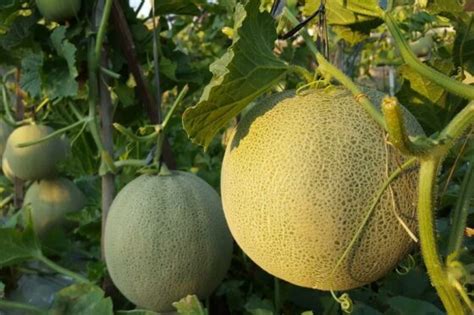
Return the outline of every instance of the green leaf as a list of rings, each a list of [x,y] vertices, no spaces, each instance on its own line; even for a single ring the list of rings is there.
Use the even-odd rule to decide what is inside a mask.
[[[352,46],[357,44],[369,37],[368,35],[363,33],[344,26],[334,25],[332,29],[339,39],[339,38],[344,40]]]
[[[17,2],[17,0],[2,0],[0,3],[0,9],[7,9],[13,7]]]
[[[176,75],[176,71],[178,66],[177,63],[165,57],[161,57],[160,63],[160,67],[159,67],[161,74],[162,72],[165,76],[174,81],[177,81]]]
[[[24,231],[20,231],[13,228],[4,228],[0,229],[0,268],[17,264],[41,256],[41,252],[39,243],[35,234],[31,227],[27,227]]]
[[[381,14],[381,10],[378,4],[378,0],[349,0],[345,1],[339,0],[337,1],[327,1],[326,5],[327,13],[327,20],[329,24],[338,25],[347,25],[374,19],[374,17],[380,17]],[[303,15],[308,16],[315,12],[319,8],[321,1],[319,0],[306,0],[303,9]]]
[[[50,37],[53,45],[58,55],[58,56],[62,57],[66,60],[68,67],[70,75],[74,78],[76,78],[78,74],[76,67],[76,59],[75,55],[77,50],[75,46],[68,41],[65,36],[66,30],[65,26],[60,26],[54,30]]]
[[[20,79],[20,84],[23,90],[29,93],[31,97],[35,98],[39,96],[41,92],[41,83],[42,85],[41,73],[44,61],[44,56],[42,52],[37,53],[33,53],[24,58],[21,63],[22,75]]]
[[[353,310],[351,314],[354,315],[382,315],[382,313],[369,306],[359,302],[355,304]]]
[[[5,285],[1,280],[0,283],[0,299],[3,298],[4,298],[5,294]]]
[[[179,301],[172,304],[176,309],[177,310],[178,314],[187,315],[207,315],[208,313],[206,309],[204,309],[199,300],[195,295],[188,295],[188,296],[184,298]]]
[[[262,299],[257,296],[254,295],[250,297],[245,305],[245,308],[250,314],[255,315],[274,315],[273,308],[272,302],[266,299]]]
[[[49,312],[50,315],[58,315],[62,314],[75,315],[87,315],[92,314],[113,315],[113,306],[110,298],[105,298],[103,290],[93,284],[75,284],[59,291],[56,295],[56,297],[52,307]]]
[[[197,5],[198,4],[202,3],[202,1],[178,0],[160,0],[155,2],[155,8],[157,16],[158,15],[172,14],[183,15],[198,15],[201,13]]]
[[[118,311],[117,310],[116,315],[158,315],[161,313],[152,312],[154,311],[142,310],[131,310],[129,311]]]
[[[388,299],[388,303],[393,310],[398,312],[395,314],[403,315],[407,314],[428,315],[441,315],[445,314],[433,305],[425,301],[412,299],[400,296],[399,296]]]
[[[259,0],[250,0],[245,7],[239,3],[236,8],[234,30],[235,35],[233,44],[223,56],[211,65],[210,69],[213,74],[212,80],[205,88],[200,100],[196,106],[187,109],[183,117],[183,124],[186,131],[193,142],[200,144],[207,148],[216,133],[227,124],[227,122],[241,112],[246,106],[281,80],[288,70],[288,66],[273,54],[274,42],[276,38],[275,24],[269,12],[259,12]]]
[[[10,50],[18,46],[24,42],[28,38],[29,38],[36,22],[36,18],[32,15],[27,17],[22,16],[18,16],[14,21],[9,27],[8,32],[2,36],[0,36],[0,47],[2,47],[6,50]]]
[[[400,66],[400,72],[403,77],[409,81],[412,89],[416,91],[421,95],[429,99],[433,103],[438,103],[445,94],[445,90],[440,86],[428,79],[424,77],[407,65]],[[439,59],[434,62],[434,67],[438,70],[443,73],[449,73],[452,68],[453,68],[453,64],[448,60],[441,60]]]
[[[462,5],[462,1],[454,0],[430,0],[426,9],[432,14],[447,13],[452,13],[450,14],[460,13],[464,11],[464,9]]]
[[[48,70],[46,78],[44,82],[44,91],[47,96],[51,99],[63,98],[68,97],[72,97],[77,95],[78,88],[78,84],[74,77],[70,74],[69,69],[65,67],[58,66]]]

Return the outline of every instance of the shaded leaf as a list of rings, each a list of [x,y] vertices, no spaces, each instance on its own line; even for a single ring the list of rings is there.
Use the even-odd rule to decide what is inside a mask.
[[[362,303],[356,303],[353,308],[352,315],[382,315],[382,313],[378,311],[373,308]]]
[[[154,311],[144,310],[131,310],[129,311],[118,311],[114,314],[119,315],[158,315],[161,313],[152,312]]]
[[[55,29],[51,35],[51,40],[56,51],[58,55],[64,58],[67,63],[70,75],[74,78],[76,78],[78,74],[76,67],[76,59],[75,55],[77,50],[75,46],[68,41],[65,36],[66,28],[62,26]]]
[[[32,16],[23,17],[25,16],[18,16],[14,21],[9,27],[8,32],[2,36],[0,36],[0,47],[2,47],[6,50],[11,50],[19,45],[28,38],[29,38],[36,22],[36,17]]]
[[[177,67],[177,63],[165,57],[161,57],[160,63],[160,67],[159,68],[161,73],[162,73],[170,79],[176,81],[177,81],[176,74]]]
[[[416,71],[407,65],[403,65],[400,69],[401,75],[410,82],[411,88],[416,91],[422,96],[427,98],[434,103],[438,103],[446,92],[443,88],[425,77],[421,75]],[[453,68],[453,64],[447,60],[436,60],[435,64],[435,68],[444,73],[448,73]]]
[[[281,80],[288,70],[287,65],[276,57],[273,53],[274,42],[276,38],[275,24],[269,12],[259,12],[259,0],[250,0],[245,7],[239,4],[236,8],[234,31],[235,35],[233,44],[223,56],[211,65],[210,69],[213,74],[212,80],[205,88],[200,100],[196,106],[187,109],[183,117],[184,127],[192,141],[207,147],[217,132],[250,103]]]
[[[104,315],[113,314],[113,306],[110,298],[105,298],[103,290],[93,284],[75,284],[64,289],[58,292],[52,307],[49,312],[49,314],[54,315],[66,314],[71,315],[82,315],[99,314]]]
[[[273,306],[270,300],[262,299],[254,295],[250,297],[245,305],[245,308],[250,314],[255,315],[272,315],[274,314],[273,310]]]
[[[20,263],[40,256],[41,254],[40,246],[36,236],[32,228],[28,227],[24,231],[20,231],[13,228],[4,228],[0,229],[0,267],[5,267]]]
[[[41,73],[44,61],[44,56],[42,52],[38,53],[33,53],[24,58],[21,63],[22,75],[20,79],[20,84],[23,90],[29,93],[31,97],[38,97],[41,92],[41,83],[42,85],[41,77]]]
[[[411,314],[424,315],[443,315],[444,313],[433,305],[425,301],[412,299],[400,296],[398,296],[388,299],[388,303],[393,310],[397,311],[399,315]]]
[[[44,82],[44,89],[45,93],[50,99],[54,99],[67,97],[71,97],[76,95],[78,90],[78,84],[74,77],[69,73],[68,67],[62,67],[58,66],[48,70],[48,75]]]
[[[207,315],[208,313],[206,309],[204,309],[199,300],[195,295],[188,295],[188,296],[184,298],[179,301],[172,304],[176,309],[179,314],[186,315]]]
[[[172,14],[185,15],[196,15],[200,14],[200,11],[196,4],[198,4],[202,1],[178,0],[160,0],[155,2],[155,9],[157,15]]]

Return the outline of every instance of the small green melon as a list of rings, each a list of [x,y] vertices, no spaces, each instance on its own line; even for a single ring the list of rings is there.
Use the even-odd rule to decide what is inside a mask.
[[[84,195],[73,182],[65,178],[58,178],[56,179],[44,179],[33,183],[26,192],[24,201],[24,205],[30,205],[31,209],[31,214],[35,231],[38,235],[43,236],[51,229],[55,227],[65,227],[66,219],[66,214],[83,209],[86,203],[86,199]]]
[[[252,108],[240,122],[226,150],[221,173],[221,189],[225,216],[234,238],[247,255],[267,272],[296,285],[324,290],[346,290],[364,285],[380,278],[393,268],[412,247],[413,242],[395,214],[401,217],[410,229],[416,232],[417,173],[415,168],[402,174],[382,196],[367,224],[353,246],[349,247],[378,191],[393,171],[406,160],[388,142],[384,130],[374,122],[349,91],[340,88],[330,90],[314,90],[296,96],[291,91],[275,95]],[[423,131],[412,115],[405,111],[407,127],[411,135],[423,135]],[[383,95],[372,91],[367,93],[378,105]]]
[[[201,298],[207,298],[223,279],[230,265],[233,242],[225,220],[219,196],[206,182],[192,174],[174,170],[170,175],[143,175],[132,181],[121,190],[113,202],[106,221],[104,241],[105,260],[111,277],[115,285],[128,299],[139,307],[159,312],[173,311],[172,303],[190,294],[194,294]]]
[[[4,157],[2,160],[2,170],[5,177],[12,182],[13,182],[15,177],[13,173],[12,172],[7,160]]]
[[[71,18],[77,15],[80,9],[81,5],[81,0],[36,0],[36,4],[40,12],[46,19],[58,22]]]
[[[13,130],[13,128],[5,122],[2,120],[0,120],[0,159],[2,158],[4,153],[8,137],[9,137]]]
[[[38,140],[47,136],[54,131],[52,128],[42,125],[27,125],[15,129],[8,139],[4,155],[10,167],[11,172],[17,177],[24,180],[34,180],[55,177],[57,164],[65,159],[67,155],[67,149],[64,141],[57,137],[41,143],[22,148],[16,146],[19,144]]]

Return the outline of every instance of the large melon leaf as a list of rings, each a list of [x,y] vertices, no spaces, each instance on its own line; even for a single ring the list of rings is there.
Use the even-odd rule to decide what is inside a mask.
[[[258,0],[251,0],[244,6],[239,3],[236,7],[233,44],[223,56],[211,65],[210,69],[213,74],[212,80],[205,88],[200,100],[196,106],[187,109],[183,117],[184,127],[192,141],[207,147],[217,132],[222,128],[251,102],[281,80],[288,70],[287,64],[277,58],[273,53],[274,43],[277,37],[274,20],[268,12],[260,12]]]

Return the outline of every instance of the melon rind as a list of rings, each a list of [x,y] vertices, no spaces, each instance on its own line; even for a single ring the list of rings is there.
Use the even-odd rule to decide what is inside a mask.
[[[359,238],[337,268],[338,263],[361,224],[374,197],[390,174],[406,160],[388,142],[384,132],[355,100],[350,92],[340,87],[327,90],[313,90],[295,97],[293,92],[285,92],[270,97],[250,110],[239,124],[226,150],[221,173],[221,190],[225,215],[233,237],[248,256],[258,265],[271,274],[299,286],[324,290],[345,290],[358,287],[377,280],[394,268],[411,248],[413,242],[394,214],[393,203],[399,215],[411,230],[416,232],[417,168],[403,173],[391,186],[394,199],[389,189],[385,192]],[[423,135],[423,131],[412,115],[405,110],[406,125],[410,135]],[[383,94],[367,92],[374,103],[379,105]]]
[[[84,195],[74,183],[68,179],[64,178],[55,178],[57,179],[43,180],[34,182],[28,189],[25,195],[24,206],[31,206],[31,215],[35,232],[41,236],[45,235],[52,229],[58,227],[67,227],[66,214],[82,210],[86,203],[86,199]]]
[[[64,141],[57,137],[41,143],[21,148],[16,146],[19,144],[38,140],[47,136],[54,131],[52,128],[42,125],[25,125],[14,130],[8,139],[4,155],[10,167],[11,172],[17,177],[23,180],[37,180],[45,178],[52,178],[56,176],[56,170],[58,163],[64,160],[67,155],[67,149]]]
[[[207,298],[223,279],[230,265],[233,242],[225,220],[219,196],[206,182],[192,174],[173,170],[171,175],[163,176],[142,175],[125,186],[119,193],[112,204],[106,222],[104,240],[105,258],[109,273],[116,287],[132,302],[141,308],[161,312],[174,310],[171,304],[190,294],[194,294],[201,298]]]
[[[47,19],[53,21],[60,22],[69,18],[72,18],[77,15],[81,7],[81,0],[36,0],[36,4],[41,14]]]
[[[12,127],[2,120],[0,120],[0,159],[2,158],[6,147],[7,140],[11,133],[12,133],[13,129]]]

